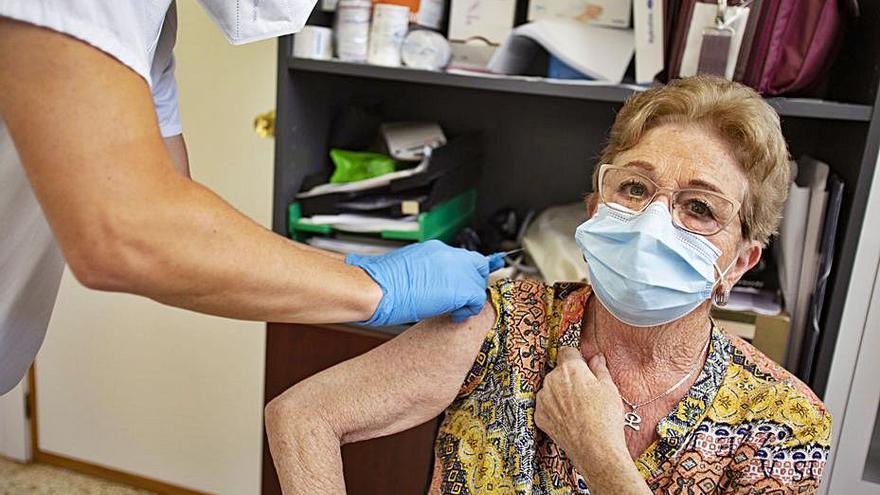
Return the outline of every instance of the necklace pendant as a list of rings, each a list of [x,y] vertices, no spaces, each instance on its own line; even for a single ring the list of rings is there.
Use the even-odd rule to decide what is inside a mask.
[[[624,415],[625,426],[630,428],[636,431],[640,431],[640,425],[642,418],[634,411],[628,412]]]

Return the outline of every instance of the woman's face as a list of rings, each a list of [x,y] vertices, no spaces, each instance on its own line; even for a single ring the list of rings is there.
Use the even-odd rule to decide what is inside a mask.
[[[632,167],[664,188],[691,188],[706,189],[720,193],[741,203],[745,200],[748,184],[746,176],[727,143],[710,132],[696,125],[667,124],[657,127],[647,132],[636,146],[618,155],[613,162],[614,166]],[[722,251],[717,264],[723,270],[733,263],[726,278],[731,286],[760,259],[761,248],[758,242],[743,240],[739,214],[720,233],[705,237]],[[670,196],[662,194],[655,199],[669,206]]]

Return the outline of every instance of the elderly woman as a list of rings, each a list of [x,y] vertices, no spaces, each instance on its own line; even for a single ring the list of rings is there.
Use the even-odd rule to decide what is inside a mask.
[[[265,411],[270,447],[285,494],[344,494],[340,445],[395,433],[446,412],[435,445],[435,469],[430,494],[585,494],[810,493],[817,489],[829,447],[831,420],[823,405],[807,387],[745,342],[723,331],[710,317],[711,301],[723,305],[736,281],[759,260],[763,247],[777,226],[789,182],[787,152],[776,113],[751,89],[719,79],[697,76],[632,96],[620,111],[593,180],[594,192],[587,201],[589,219],[577,229],[576,239],[588,264],[591,284],[565,283],[550,286],[534,281],[502,281],[490,289],[491,301],[479,315],[459,324],[444,318],[422,322],[383,346],[302,381],[271,402]]]

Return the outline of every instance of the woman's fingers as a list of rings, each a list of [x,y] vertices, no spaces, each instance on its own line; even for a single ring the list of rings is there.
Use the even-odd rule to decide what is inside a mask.
[[[573,347],[566,346],[562,346],[558,348],[557,359],[557,366],[567,362],[574,362],[582,359],[581,355],[580,350]]]
[[[535,394],[536,406],[533,418],[537,426],[567,452],[587,452],[587,458],[592,466],[594,460],[601,462],[602,456],[608,452],[627,451],[623,431],[622,402],[611,378],[603,357],[595,356],[589,363],[585,362],[579,349],[571,347],[560,347],[557,352],[557,366],[544,377],[542,388]]]
[[[557,368],[562,369],[568,369],[578,374],[582,374],[588,381],[596,378],[588,366],[583,366],[584,361],[580,350],[576,348],[567,346],[563,346],[558,349],[557,356]]]
[[[610,372],[607,368],[607,363],[603,354],[596,354],[588,362],[589,367],[596,378],[601,381],[611,380]]]

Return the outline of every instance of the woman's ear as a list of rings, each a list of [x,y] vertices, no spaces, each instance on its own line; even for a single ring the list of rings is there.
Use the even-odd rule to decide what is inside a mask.
[[[762,254],[762,246],[756,241],[744,241],[738,255],[726,276],[727,286],[732,287],[739,281],[741,277],[759,262]]]

